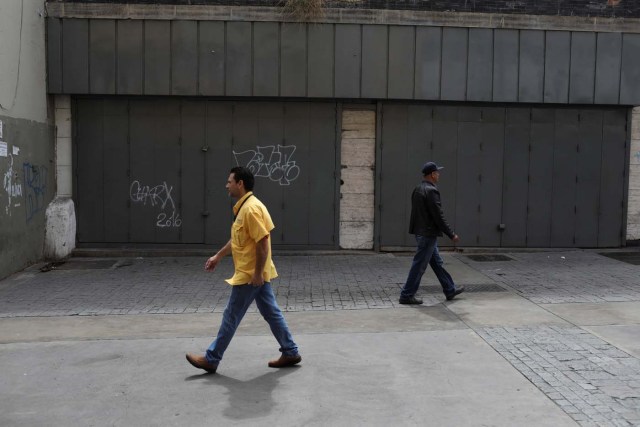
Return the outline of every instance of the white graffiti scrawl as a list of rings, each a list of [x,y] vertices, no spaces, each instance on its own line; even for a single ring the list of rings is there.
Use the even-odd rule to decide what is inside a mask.
[[[6,192],[8,196],[8,202],[6,206],[6,214],[11,216],[11,206],[13,198],[22,197],[23,193],[22,185],[19,181],[18,173],[14,171],[13,166],[13,157],[9,155],[10,159],[9,169],[3,176],[3,188]]]
[[[300,174],[300,169],[292,159],[293,155],[296,150],[296,145],[291,145],[283,146],[279,145],[275,146],[257,146],[255,150],[249,150],[241,152],[233,152],[237,166],[246,166],[256,177],[267,177],[285,186],[296,180]]]
[[[171,194],[173,187],[164,182],[153,187],[147,186],[143,186],[139,181],[135,180],[130,187],[130,197],[132,202],[157,207],[162,210],[156,218],[156,226],[160,228],[175,227],[180,227],[182,223],[180,215],[176,210],[176,206]]]

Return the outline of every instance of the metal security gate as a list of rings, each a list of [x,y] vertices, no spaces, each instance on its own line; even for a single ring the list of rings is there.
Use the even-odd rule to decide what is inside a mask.
[[[273,244],[288,247],[335,248],[336,146],[336,104],[327,102],[226,102],[172,98],[114,98],[77,98],[74,103],[75,195],[78,223],[77,237],[79,245],[122,244],[219,244],[228,241],[232,205],[225,188],[229,169],[237,164],[250,167],[256,176],[255,194],[268,206],[276,227],[272,235]]]
[[[395,104],[384,104],[382,118],[381,161],[379,178],[380,192],[380,248],[387,249],[415,246],[415,241],[408,231],[411,190],[421,179],[420,168],[424,161],[433,160],[445,166],[440,184],[445,214],[461,239],[460,246],[505,247],[615,247],[623,244],[627,143],[627,110],[623,108],[587,108],[447,106]],[[446,237],[441,240],[442,246],[452,245]]]

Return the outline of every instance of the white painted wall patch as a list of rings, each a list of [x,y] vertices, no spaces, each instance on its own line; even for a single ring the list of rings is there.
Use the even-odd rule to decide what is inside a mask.
[[[341,144],[341,152],[340,223],[340,247],[344,249],[373,249],[374,245],[375,189],[375,144],[376,112],[369,110],[344,110],[342,117]]]

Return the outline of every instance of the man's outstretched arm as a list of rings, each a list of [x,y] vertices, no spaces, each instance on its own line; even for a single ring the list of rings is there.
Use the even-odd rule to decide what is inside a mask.
[[[205,264],[205,271],[214,271],[217,266],[221,258],[231,253],[231,240],[229,240],[216,254],[208,259]]]

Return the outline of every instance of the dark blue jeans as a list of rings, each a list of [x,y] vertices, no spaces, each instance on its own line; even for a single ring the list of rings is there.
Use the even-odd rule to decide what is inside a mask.
[[[241,321],[250,305],[255,300],[258,309],[263,317],[268,323],[273,334],[280,346],[280,351],[287,356],[294,356],[298,354],[298,348],[291,335],[284,317],[277,303],[269,282],[265,282],[263,286],[239,285],[232,286],[231,295],[224,313],[217,337],[211,344],[206,352],[206,360],[213,364],[218,365],[222,358]]]
[[[431,266],[442,287],[443,291],[445,295],[452,295],[455,291],[455,285],[450,275],[443,266],[443,261],[439,253],[437,245],[437,237],[428,237],[416,235],[417,249],[409,273],[407,280],[400,294],[401,299],[409,298],[415,295],[420,285],[421,279],[429,264]]]

